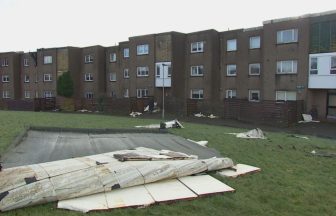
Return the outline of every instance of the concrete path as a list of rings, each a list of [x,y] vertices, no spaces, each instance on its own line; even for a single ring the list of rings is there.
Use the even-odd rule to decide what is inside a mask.
[[[8,152],[2,157],[3,165],[5,168],[51,161],[102,153],[126,149],[132,149],[138,147],[146,147],[160,150],[164,149],[181,152],[189,154],[198,155],[200,159],[210,158],[215,156],[220,157],[220,153],[216,150],[200,146],[185,139],[168,133],[126,133],[98,134],[66,132],[58,132],[38,131],[30,130],[20,144],[13,148],[10,148]]]

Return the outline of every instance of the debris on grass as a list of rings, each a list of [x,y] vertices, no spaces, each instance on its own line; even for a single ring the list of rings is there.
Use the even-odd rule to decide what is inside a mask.
[[[142,115],[142,113],[138,112],[131,112],[129,115],[132,117],[136,117]]]
[[[198,118],[205,117],[207,116],[205,115],[200,112],[201,113],[197,113],[193,115],[196,117],[200,117]]]
[[[266,139],[266,138],[262,130],[258,128],[254,129],[253,129],[249,131],[240,133],[226,133],[232,135],[236,135],[237,138],[243,138],[250,139],[248,138],[257,139]]]
[[[174,179],[205,172],[219,170],[232,167],[234,164],[230,158],[212,158],[200,160],[196,159],[156,161],[131,161],[121,162],[114,158],[114,155],[124,153],[130,150],[122,150],[113,152],[51,162],[4,169],[0,174],[0,211],[6,211],[19,208],[61,200],[65,200],[80,197],[101,193],[105,193],[124,188],[128,188],[133,186],[144,185],[155,182],[170,179]],[[160,151],[146,148],[139,148],[139,153],[155,154],[160,155]],[[170,150],[169,155],[173,154]],[[163,184],[162,188],[166,187]]]
[[[332,152],[320,151],[313,150],[311,153],[311,155],[316,156],[327,157],[332,158],[336,158],[336,152]]]
[[[310,139],[306,136],[303,136],[291,134],[292,135],[287,135],[290,137],[298,138],[303,139],[309,140]]]
[[[236,178],[236,177],[257,172],[260,172],[261,170],[260,168],[248,165],[242,164],[238,164],[229,169],[225,169],[220,171],[217,171],[217,175],[218,174],[223,177],[225,177]]]
[[[164,128],[184,128],[184,126],[176,119],[174,120],[163,122],[160,124],[155,124],[145,125],[135,126],[136,128],[140,128],[157,129],[162,129],[164,123]]]
[[[208,145],[208,141],[204,140],[199,141],[195,141],[190,139],[186,139],[189,141],[197,144],[205,147]]]
[[[309,114],[302,114],[303,121],[299,121],[298,123],[303,123],[316,122],[317,123],[321,121],[313,120],[313,119],[311,115]]]

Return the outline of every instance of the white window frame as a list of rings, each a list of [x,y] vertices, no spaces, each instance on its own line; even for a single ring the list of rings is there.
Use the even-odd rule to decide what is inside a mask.
[[[24,77],[24,83],[29,83],[30,81],[30,76],[27,74],[25,74]]]
[[[149,67],[147,66],[140,66],[138,67],[137,68],[137,77],[148,77],[149,75]]]
[[[110,53],[110,54],[109,58],[110,57],[109,61],[112,62],[116,62],[117,61],[117,57],[115,52]]]
[[[53,95],[52,91],[44,91],[44,95],[43,93],[44,98],[48,98],[53,97]]]
[[[29,59],[28,58],[24,58],[23,61],[23,63],[24,67],[28,67],[29,65]]]
[[[260,90],[249,90],[249,101],[252,102],[260,102]],[[256,100],[252,99],[252,95],[255,93],[259,94],[258,95],[258,100]]]
[[[336,56],[331,56],[330,59],[330,74],[335,75],[336,73]],[[334,64],[333,66],[333,62],[334,60]]]
[[[43,61],[44,64],[52,64],[53,63],[53,59],[52,56],[48,55],[46,56],[44,56]]]
[[[84,56],[84,62],[87,63],[93,63],[94,59],[94,56],[92,54],[88,54]]]
[[[236,98],[237,94],[237,90],[235,89],[229,89],[225,91],[227,92],[226,93],[225,98],[228,99]]]
[[[277,102],[286,101],[296,101],[297,99],[297,93],[294,91],[276,91],[276,100]],[[291,93],[295,93],[295,99],[293,100],[289,100],[288,98],[288,94]],[[284,100],[280,100],[279,98],[279,94],[284,94],[285,98]]]
[[[144,98],[149,96],[149,92],[148,89],[136,89],[136,92],[137,98]]]
[[[25,99],[27,99],[31,98],[31,96],[30,91],[24,91],[24,95]]]
[[[93,82],[94,81],[93,76],[93,74],[91,73],[85,73],[84,76],[84,81],[89,82]]]
[[[228,40],[227,41],[227,52],[237,51],[237,39],[230,39]]]
[[[309,63],[309,74],[312,75],[318,75],[318,57],[311,57]],[[316,68],[312,68],[313,59],[316,59]]]
[[[124,93],[123,94],[124,98],[129,98],[129,90],[127,87],[125,90],[124,88]]]
[[[109,75],[109,79],[112,83],[113,82],[117,81],[117,76],[116,72],[111,72]]]
[[[130,55],[130,49],[128,48],[124,48],[123,51],[123,57],[125,58],[129,58],[130,57],[129,53]]]
[[[279,44],[294,43],[298,42],[298,29],[294,28],[292,29],[288,29],[277,31],[277,44]],[[291,33],[292,35],[291,34],[291,39],[289,40],[285,40],[284,35],[285,34],[287,33]]]
[[[1,93],[3,93],[2,96],[2,98],[7,99],[11,98],[10,97],[10,92],[7,90],[5,90]]]
[[[139,44],[141,45],[137,45],[137,55],[145,55],[149,54],[149,45],[147,44]]]
[[[129,74],[129,69],[127,68],[126,67],[123,71],[123,76],[126,80],[127,79],[130,77]]]
[[[281,61],[277,61],[277,68],[276,73],[279,74],[297,74],[297,70],[298,62],[297,60],[283,60]],[[289,71],[283,72],[284,66],[285,63],[290,63],[291,65],[291,69],[292,67],[291,71]]]
[[[259,63],[250,63],[249,66],[249,75],[252,76],[259,76],[261,72],[261,64]],[[252,67],[254,66],[258,66],[259,68],[259,72],[257,73],[252,73]]]
[[[8,60],[8,58],[4,58],[2,62],[2,66],[5,67],[7,67],[9,65]]]
[[[2,75],[2,82],[5,83],[9,83],[10,79],[9,80],[9,75]]]
[[[193,99],[201,100],[204,99],[204,89],[191,89],[190,92],[190,98]],[[193,97],[196,95],[198,95],[197,97]]]
[[[85,99],[93,99],[94,97],[94,96],[93,92],[85,92],[84,95]]]
[[[237,76],[237,65],[235,64],[228,64],[226,67],[227,71],[226,69],[227,75],[228,76]],[[230,68],[233,67],[235,68],[235,73],[233,74],[230,73]]]
[[[199,41],[197,42],[192,42],[191,45],[191,53],[199,53],[204,52],[204,41]]]
[[[249,39],[249,49],[260,49],[261,47],[261,37],[259,36],[251,36]],[[258,45],[254,45],[253,42],[255,40],[257,40]]]
[[[43,81],[46,82],[52,82],[52,75],[48,73],[49,74],[44,74],[43,77]]]
[[[191,70],[190,75],[194,77],[197,77],[204,76],[204,66],[202,65],[194,65],[196,66],[191,66],[190,69]]]

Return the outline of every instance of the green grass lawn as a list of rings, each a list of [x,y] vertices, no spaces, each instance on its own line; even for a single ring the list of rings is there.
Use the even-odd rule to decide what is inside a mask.
[[[224,133],[231,132],[240,132],[244,129],[188,123],[184,123],[185,129],[171,129],[171,133],[196,140],[209,140],[209,147],[217,149],[222,155],[232,158],[235,162],[244,163],[262,168],[262,172],[234,179],[226,179],[215,176],[230,186],[236,189],[236,192],[197,199],[192,201],[182,201],[172,204],[161,204],[142,209],[134,209],[130,208],[113,210],[105,212],[93,212],[88,215],[217,215],[330,215],[336,215],[336,158],[313,157],[308,154],[314,149],[336,152],[336,140],[325,139],[312,137],[308,140],[292,137],[285,133],[276,133],[266,132],[267,140],[251,140],[239,139]],[[139,124],[158,123],[158,120],[88,114],[74,114],[0,111],[0,153],[4,151],[13,140],[28,125],[39,126],[72,127],[77,128],[128,128]],[[1,215],[83,215],[80,213],[56,209],[56,202],[44,205],[16,210],[4,213]]]

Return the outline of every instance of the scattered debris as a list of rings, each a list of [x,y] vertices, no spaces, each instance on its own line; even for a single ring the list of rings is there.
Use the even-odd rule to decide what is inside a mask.
[[[134,126],[137,128],[145,128],[154,129],[158,129],[162,128],[161,125],[161,124],[165,124],[165,128],[184,128],[184,127],[176,118],[175,120],[164,122],[163,122],[160,124],[154,124],[138,126]]]
[[[258,128],[254,129],[253,129],[249,131],[241,133],[228,133],[226,134],[236,135],[237,138],[244,138],[261,139],[266,139],[262,130]]]
[[[144,108],[144,112],[148,112],[149,110],[149,105],[148,105]]]
[[[202,146],[206,147],[208,143],[208,141],[203,140],[199,141],[195,141],[190,139],[186,139],[189,141],[197,144]]]
[[[301,136],[292,134],[287,136],[297,138],[304,139],[308,140],[310,139],[306,136]]]
[[[232,160],[228,158],[213,158],[201,160],[194,159],[184,160],[144,161],[139,161],[121,162],[114,159],[114,155],[129,151],[128,149],[119,151],[97,155],[44,163],[18,167],[5,169],[0,173],[0,211],[5,211],[59,200],[63,200],[100,193],[113,191],[120,188],[126,188],[134,186],[141,185],[168,179],[179,178],[204,172],[229,168],[234,165]],[[141,153],[148,151],[149,155],[157,150],[151,149],[139,148]],[[103,156],[103,158],[110,157],[109,162],[93,160]]]
[[[297,123],[304,123],[313,122],[317,122],[317,123],[321,121],[319,121],[313,120],[311,115],[309,114],[302,114],[303,120],[304,121],[300,121]]]
[[[206,117],[206,115],[205,115],[200,112],[201,113],[197,113],[193,115],[196,117]]]
[[[77,110],[77,112],[83,112],[81,113],[87,112],[91,112],[89,110],[85,109],[80,109],[82,110]]]
[[[142,113],[138,112],[131,112],[129,115],[132,117],[136,117],[142,115]]]
[[[311,152],[312,155],[317,156],[325,157],[329,157],[333,158],[336,157],[336,152],[332,152],[318,151],[318,152],[314,150]]]
[[[109,192],[105,192],[93,195],[77,198],[61,201],[59,201],[57,207],[64,209],[79,211],[84,213],[95,210],[104,210],[127,207],[145,207],[156,203],[189,199],[194,199],[200,196],[218,193],[232,192],[235,190],[218,180],[208,175],[198,175],[194,176],[183,177],[176,179],[166,180],[153,183],[126,188]]]
[[[257,167],[255,167],[248,165],[242,164],[238,164],[232,167],[232,168],[219,171],[216,173],[223,177],[227,177],[236,178],[236,177],[252,173],[259,172],[261,171],[261,169]]]
[[[207,117],[211,119],[219,118],[219,117],[212,114],[211,114]]]

